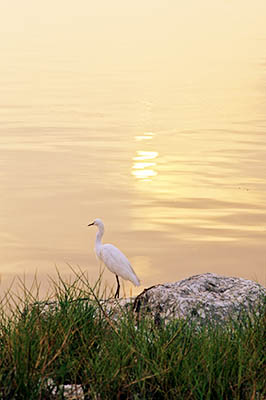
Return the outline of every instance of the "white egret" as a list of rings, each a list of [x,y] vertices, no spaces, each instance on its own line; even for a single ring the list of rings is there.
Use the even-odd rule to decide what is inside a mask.
[[[115,294],[115,298],[119,298],[120,285],[118,276],[122,277],[123,279],[131,281],[135,286],[139,286],[140,282],[133,269],[128,259],[118,248],[111,244],[102,244],[101,240],[104,233],[104,225],[102,221],[98,218],[93,222],[88,225],[89,226],[95,225],[98,227],[98,231],[96,235],[95,247],[95,251],[97,256],[105,265],[110,271],[116,275],[117,285],[117,289]]]

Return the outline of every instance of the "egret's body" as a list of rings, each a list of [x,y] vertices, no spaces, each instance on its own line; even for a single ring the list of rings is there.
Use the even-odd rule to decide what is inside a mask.
[[[140,282],[133,269],[128,259],[118,248],[111,244],[102,244],[101,240],[104,233],[104,227],[103,222],[99,219],[97,219],[92,223],[87,226],[95,225],[98,227],[98,231],[96,235],[95,248],[96,253],[97,257],[101,260],[110,271],[116,275],[117,285],[117,289],[115,297],[119,297],[120,284],[119,281],[118,276],[122,277],[123,279],[131,281],[135,286],[139,286]]]

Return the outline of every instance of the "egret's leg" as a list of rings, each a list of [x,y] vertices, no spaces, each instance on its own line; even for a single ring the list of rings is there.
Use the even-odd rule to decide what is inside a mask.
[[[117,289],[115,294],[115,298],[119,298],[120,285],[118,276],[116,274],[117,285]]]

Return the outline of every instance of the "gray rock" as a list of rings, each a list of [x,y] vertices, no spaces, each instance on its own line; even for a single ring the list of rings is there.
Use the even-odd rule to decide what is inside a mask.
[[[145,317],[153,318],[157,324],[167,323],[175,319],[182,319],[197,323],[204,324],[206,320],[218,323],[222,323],[230,320],[240,320],[243,316],[248,314],[252,317],[260,312],[261,308],[265,308],[266,290],[263,286],[253,281],[234,277],[226,277],[211,273],[199,274],[177,282],[156,285],[146,289],[135,298],[127,298],[102,300],[98,300],[98,313],[104,317],[109,317],[113,320],[119,320],[121,316],[132,309],[138,319]],[[48,317],[57,310],[59,306],[57,302],[37,302],[33,306],[38,308],[43,317]],[[78,301],[90,301],[88,297]]]
[[[220,276],[212,273],[199,274],[177,282],[157,285],[145,290],[135,298],[134,305],[135,312],[139,315],[149,315],[159,323],[164,322],[168,322],[174,319],[182,319],[204,323],[206,319],[220,323],[222,323],[227,320],[239,320],[243,315],[248,314],[252,315],[259,312],[258,308],[262,303],[262,298],[266,296],[266,289],[259,284],[253,281],[240,278]]]

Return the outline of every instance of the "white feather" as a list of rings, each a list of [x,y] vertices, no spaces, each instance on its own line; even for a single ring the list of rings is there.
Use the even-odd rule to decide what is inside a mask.
[[[128,259],[118,248],[111,244],[102,244],[101,240],[104,233],[104,227],[103,223],[100,219],[96,219],[93,223],[88,225],[95,225],[99,228],[96,236],[95,247],[95,251],[97,256],[105,265],[111,272],[118,276],[122,277],[123,279],[131,281],[135,286],[139,286],[140,282],[133,269]]]
[[[98,256],[103,262],[110,271],[126,280],[131,281],[135,286],[139,286],[140,284],[139,280],[133,270],[132,266],[127,258],[118,248],[111,244],[105,244],[101,246],[100,251]]]

